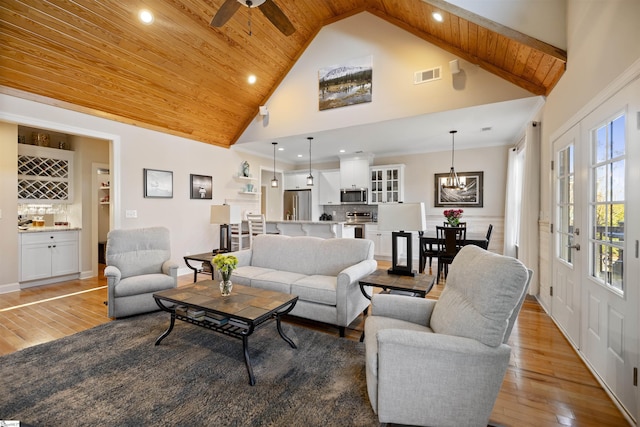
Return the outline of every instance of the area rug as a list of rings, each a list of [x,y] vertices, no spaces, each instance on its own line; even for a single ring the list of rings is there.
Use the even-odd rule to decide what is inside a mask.
[[[0,377],[3,383],[0,398],[0,420],[17,420],[32,426],[97,426],[102,425],[137,426],[378,426],[377,419],[370,406],[366,392],[364,357],[364,344],[283,322],[283,330],[299,347],[294,350],[278,336],[275,323],[262,327],[250,337],[250,354],[257,383],[250,387],[243,357],[241,341],[179,321],[170,335],[158,346],[154,346],[155,339],[167,328],[169,320],[167,313],[153,313],[116,321],[61,339],[29,348],[0,358]]]

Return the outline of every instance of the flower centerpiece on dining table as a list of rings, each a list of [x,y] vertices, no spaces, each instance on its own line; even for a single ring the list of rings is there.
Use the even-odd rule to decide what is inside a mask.
[[[236,256],[232,255],[217,254],[212,260],[212,262],[218,270],[222,276],[222,280],[220,283],[220,291],[222,296],[226,296],[230,295],[233,286],[231,280],[231,275],[234,269],[236,269],[238,265],[238,260]]]
[[[461,218],[464,211],[461,209],[448,209],[443,212],[450,226],[458,226]]]

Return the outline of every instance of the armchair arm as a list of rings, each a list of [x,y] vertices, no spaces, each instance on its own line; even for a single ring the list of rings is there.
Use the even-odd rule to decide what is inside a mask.
[[[113,266],[105,266],[104,274],[107,280],[107,301],[108,317],[115,317],[115,309],[114,305],[115,295],[115,289],[116,285],[120,282],[121,278],[121,271],[117,267]]]
[[[430,326],[430,321],[431,315],[437,301],[423,298],[413,298],[399,295],[383,294],[374,294],[372,300],[371,315],[388,317],[413,323],[425,326]]]
[[[486,425],[502,383],[510,358],[510,347],[503,344],[497,347],[490,347],[468,338],[433,333],[394,329],[378,330],[378,413],[380,422],[422,425],[468,425],[471,418],[478,425]],[[438,403],[425,405],[425,401]]]
[[[163,273],[172,277],[177,278],[177,276],[178,264],[174,261],[170,260],[166,260],[162,265],[161,269]]]

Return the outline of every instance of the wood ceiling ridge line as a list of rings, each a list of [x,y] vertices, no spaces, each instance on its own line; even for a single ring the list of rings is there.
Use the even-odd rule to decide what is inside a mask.
[[[382,13],[376,12],[377,16],[434,45],[486,70],[487,71],[500,77],[536,95],[548,95],[547,88],[533,83],[517,75],[511,73],[477,56],[465,51],[415,27],[411,26],[396,18]]]
[[[453,4],[445,2],[444,0],[420,0],[423,2],[448,12],[468,21],[478,25],[496,33],[501,34],[509,38],[531,47],[544,53],[552,56],[559,60],[567,62],[567,52],[564,50],[545,42],[498,23],[466,10]]]

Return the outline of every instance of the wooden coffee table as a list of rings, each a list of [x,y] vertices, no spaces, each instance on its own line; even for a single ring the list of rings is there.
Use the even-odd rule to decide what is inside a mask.
[[[418,274],[414,276],[406,276],[390,274],[385,269],[378,269],[373,273],[359,280],[359,284],[361,291],[366,298],[372,299],[364,290],[364,286],[370,286],[382,288],[385,291],[398,291],[412,293],[420,297],[425,297],[427,293],[431,290],[435,282],[435,276],[424,274]]]
[[[155,345],[159,345],[171,332],[177,319],[226,335],[242,340],[245,363],[248,372],[250,385],[255,385],[256,381],[253,372],[248,350],[248,338],[258,328],[275,319],[279,335],[293,348],[297,348],[294,342],[283,333],[281,326],[281,316],[291,311],[299,298],[295,295],[238,285],[234,285],[231,296],[221,297],[218,282],[211,280],[205,280],[190,285],[154,293],[153,296],[158,306],[163,310],[171,314],[170,324],[165,332],[156,340]]]

